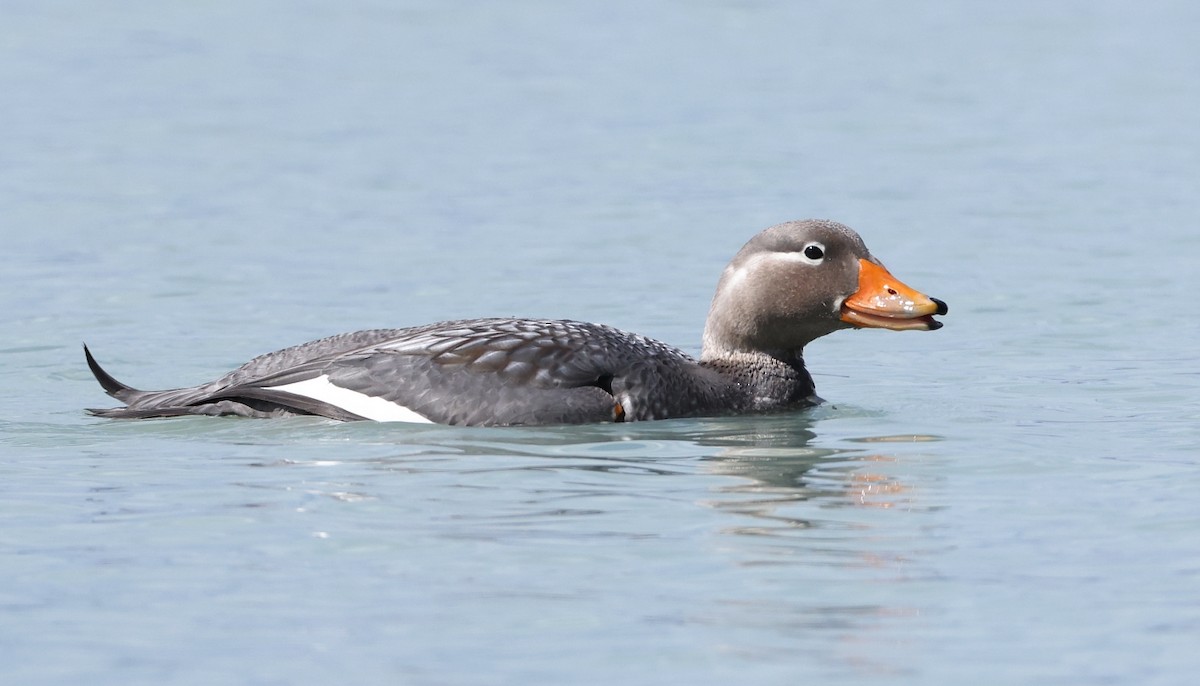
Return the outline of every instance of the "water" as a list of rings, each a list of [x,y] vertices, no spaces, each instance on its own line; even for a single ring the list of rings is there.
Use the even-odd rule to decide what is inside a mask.
[[[343,683],[484,684],[816,683],[1181,684],[1200,668],[1200,428],[1200,332],[1188,292],[1198,263],[1200,12],[1193,3],[793,3],[755,2],[449,5],[443,3],[336,3],[1,3],[0,208],[0,384],[0,675],[5,683]],[[833,217],[854,226],[899,278],[950,303],[945,329],[931,334],[840,333],[813,344],[806,355],[827,406],[787,417],[682,420],[638,425],[498,430],[196,418],[123,424],[85,417],[81,408],[109,404],[86,370],[78,344],[85,339],[118,378],[147,389],[206,381],[259,353],[340,331],[484,315],[562,316],[615,324],[695,351],[717,273],[749,235],[778,220]]]

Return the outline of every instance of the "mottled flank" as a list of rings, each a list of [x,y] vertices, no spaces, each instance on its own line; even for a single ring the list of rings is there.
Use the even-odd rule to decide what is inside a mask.
[[[739,389],[682,352],[658,342],[601,325],[569,321],[522,319],[482,319],[445,322],[416,328],[365,331],[328,338],[261,356],[214,382],[194,388],[147,392],[124,388],[111,394],[128,404],[125,408],[92,411],[102,417],[170,416],[184,414],[232,414],[257,417],[290,414],[315,414],[343,420],[364,419],[342,407],[290,393],[279,387],[327,376],[329,382],[371,397],[380,398],[439,423],[481,425],[540,424],[614,421],[616,398],[628,396],[631,400],[620,413],[625,421],[710,414],[727,407]]]

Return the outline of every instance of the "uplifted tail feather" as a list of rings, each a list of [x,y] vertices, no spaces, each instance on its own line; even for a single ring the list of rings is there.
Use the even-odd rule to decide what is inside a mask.
[[[129,396],[142,392],[118,381],[104,370],[95,359],[86,345],[83,345],[87,363],[93,375],[109,396],[125,401]]]

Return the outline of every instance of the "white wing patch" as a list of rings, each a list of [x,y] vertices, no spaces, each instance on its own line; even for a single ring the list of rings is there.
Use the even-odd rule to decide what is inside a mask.
[[[430,419],[406,407],[382,398],[368,395],[330,383],[327,374],[315,378],[299,382],[269,387],[270,390],[281,391],[314,399],[337,407],[370,420],[388,422],[433,423]]]

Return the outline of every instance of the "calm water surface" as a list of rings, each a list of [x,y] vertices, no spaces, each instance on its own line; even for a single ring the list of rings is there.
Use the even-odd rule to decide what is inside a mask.
[[[1200,332],[1189,289],[1199,264],[1200,12],[1194,2],[953,3],[616,2],[590,8],[531,1],[475,7],[362,1],[342,3],[0,3],[0,314],[0,681],[13,684],[318,683],[491,684],[815,683],[1186,684],[1200,668]],[[951,303],[945,328],[935,333],[844,332],[816,342],[805,354],[827,404],[805,414],[605,426],[498,430],[331,423],[313,419],[114,422],[85,417],[81,408],[110,404],[87,372],[79,345],[85,339],[118,378],[147,389],[204,382],[259,353],[341,331],[481,315],[561,316],[616,324],[696,351],[711,290],[724,263],[759,228],[812,215],[850,223],[901,279]]]

